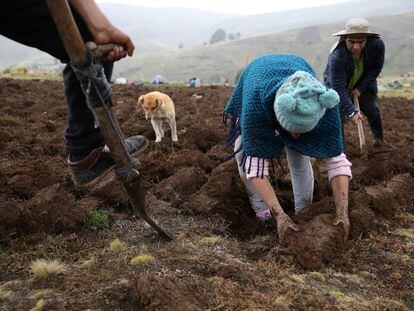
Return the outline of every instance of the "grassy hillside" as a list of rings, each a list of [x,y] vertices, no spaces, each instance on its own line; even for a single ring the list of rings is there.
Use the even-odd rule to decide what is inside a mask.
[[[400,14],[409,12],[414,10],[414,1],[410,0],[396,0],[392,1],[386,0],[354,0],[332,5],[279,12],[248,16],[239,16],[224,20],[219,26],[229,32],[238,32],[242,33],[244,37],[250,37],[287,30],[335,22],[348,19],[357,16],[382,16],[392,14]]]
[[[399,15],[387,15],[408,10],[414,11],[414,0],[396,0],[392,2],[383,0],[370,0],[352,1],[328,6],[267,14],[240,17],[182,8],[146,8],[124,5],[102,4],[102,8],[113,22],[132,36],[136,44],[136,51],[134,57],[123,61],[117,64],[114,77],[125,76],[131,79],[151,81],[156,74],[163,74],[168,81],[184,82],[194,75],[209,83],[228,81],[232,83],[238,71],[245,66],[247,61],[269,53],[294,53],[309,60],[319,74],[323,71],[329,49],[335,40],[329,35],[343,28],[344,20],[352,16],[372,16],[382,13],[388,16],[378,17],[369,17],[374,29],[383,34],[387,47],[386,64],[383,72],[387,75],[394,75],[414,70],[413,63],[414,17],[412,12]],[[0,36],[0,69],[25,66],[32,70],[58,70],[62,68],[56,60],[44,53],[15,43]],[[233,41],[211,45],[202,45],[210,36],[213,31],[221,26],[229,33],[241,32],[243,40]],[[323,24],[330,20],[338,21],[331,24]],[[178,44],[183,44],[185,49],[178,49]]]
[[[196,44],[201,44],[209,39],[211,34],[209,29],[214,29],[216,25],[225,20],[232,19],[234,15],[217,13],[195,9],[175,7],[159,8],[153,8],[129,5],[122,5],[110,3],[101,3],[100,6],[114,24],[129,34],[137,46],[137,53],[171,50],[176,50],[181,42],[186,47]]]
[[[99,5],[111,21],[121,29],[130,35],[136,46],[136,54],[148,52],[158,52],[170,50],[176,50],[181,43],[185,47],[197,44],[201,44],[209,39],[211,35],[210,29],[215,29],[215,25],[234,16],[230,14],[222,14],[201,10],[186,8],[150,8],[131,5],[124,5],[109,3],[100,3]],[[8,39],[0,35],[0,70],[9,67],[23,66],[29,64],[31,69],[38,69],[39,65],[42,69],[49,70],[56,65],[53,58],[47,54],[35,49],[24,46]]]
[[[39,51],[25,46],[14,42],[0,35],[0,68],[4,68],[10,66],[14,66],[21,62],[21,60],[26,59],[30,59],[35,55],[40,53]]]
[[[273,53],[292,53],[303,57],[310,62],[318,74],[322,73],[325,66],[330,48],[335,41],[331,34],[343,28],[343,22],[317,26],[313,26],[236,41],[164,53],[142,55],[119,63],[116,67],[116,74],[139,80],[150,80],[157,74],[162,74],[170,81],[186,81],[192,76],[200,77],[203,82],[213,83],[225,81],[233,82],[238,70],[246,65],[246,59],[252,60],[262,55]],[[383,71],[383,75],[394,75],[414,71],[414,12],[404,14],[370,18],[372,29],[382,33],[386,46],[386,63]]]
[[[149,8],[137,6],[106,3],[100,3],[101,7],[113,23],[130,35],[136,44],[136,55],[139,56],[143,53],[153,53],[178,50],[179,45],[189,49],[209,41],[213,32],[222,27],[228,33],[241,33],[242,38],[246,38],[288,30],[334,22],[342,21],[354,16],[373,16],[395,14],[399,14],[414,10],[414,2],[410,0],[396,0],[392,1],[386,0],[343,0],[343,3],[319,7],[247,16],[240,16],[228,14],[220,14],[207,11],[185,8]],[[39,69],[50,70],[57,67],[52,58],[46,54],[37,50],[18,45],[0,36],[0,69],[12,66],[20,66],[29,64],[30,69]]]

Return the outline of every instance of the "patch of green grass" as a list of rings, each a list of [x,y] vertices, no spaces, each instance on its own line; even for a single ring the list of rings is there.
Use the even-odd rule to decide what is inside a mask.
[[[84,222],[87,227],[94,227],[98,229],[101,229],[109,227],[109,214],[111,213],[103,210],[95,209],[87,209],[85,213],[85,215]]]

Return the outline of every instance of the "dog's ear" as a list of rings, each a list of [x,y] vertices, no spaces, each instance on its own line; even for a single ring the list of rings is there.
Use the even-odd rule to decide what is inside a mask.
[[[144,95],[141,95],[138,100],[138,107],[142,106],[144,102]]]

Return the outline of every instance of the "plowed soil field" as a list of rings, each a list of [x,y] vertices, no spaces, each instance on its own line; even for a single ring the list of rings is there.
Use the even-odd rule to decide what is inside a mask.
[[[353,178],[350,184],[350,210],[351,232],[347,243],[340,241],[341,229],[331,225],[334,208],[323,160],[313,160],[315,179],[314,204],[298,217],[293,215],[293,198],[289,176],[276,164],[271,179],[283,207],[302,228],[301,233],[292,236],[288,247],[279,245],[274,220],[262,222],[255,218],[237,171],[235,160],[222,161],[232,150],[223,148],[228,129],[221,124],[221,113],[231,93],[231,88],[214,86],[198,88],[114,86],[113,110],[125,136],[144,134],[152,141],[146,152],[140,156],[140,170],[144,176],[148,214],[175,239],[167,243],[138,216],[130,216],[128,198],[116,178],[110,179],[87,192],[74,188],[67,170],[67,161],[63,151],[63,133],[66,122],[66,109],[62,82],[31,80],[0,79],[0,310],[29,310],[35,306],[45,310],[257,310],[408,310],[414,308],[414,217],[413,213],[414,101],[396,98],[380,98],[386,138],[397,147],[391,152],[360,157],[357,130],[351,123],[346,125],[346,153],[353,165]],[[169,128],[162,143],[154,143],[155,135],[150,122],[145,120],[144,112],[136,106],[138,96],[154,90],[161,90],[172,98],[176,106],[179,142],[171,143]],[[62,264],[55,273],[45,275],[31,266],[38,259],[57,260]],[[368,145],[372,144],[371,132],[365,123]],[[281,163],[287,169],[286,160],[282,158]]]

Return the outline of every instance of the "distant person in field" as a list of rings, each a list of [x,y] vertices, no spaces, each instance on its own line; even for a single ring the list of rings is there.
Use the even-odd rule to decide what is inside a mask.
[[[153,84],[154,84],[158,85],[163,84],[165,83],[165,79],[162,75],[158,74],[159,75],[156,75],[152,83]]]
[[[105,143],[99,127],[92,112],[88,106],[80,84],[72,67],[68,64],[69,60],[45,0],[15,0],[13,1],[3,1],[0,5],[0,34],[11,39],[23,44],[40,49],[67,64],[63,72],[63,78],[65,89],[65,94],[68,107],[67,118],[67,127],[65,131],[65,151],[68,156],[68,168],[75,185],[90,186],[104,176],[115,164]],[[127,55],[132,56],[135,47],[130,38],[111,23],[99,8],[94,0],[68,0],[82,36],[85,41],[93,41],[98,44],[114,43],[120,45],[106,55],[102,74],[109,82],[112,74],[113,63]],[[148,145],[148,141],[145,137],[138,135],[125,140],[126,148],[131,154],[143,150]]]
[[[379,34],[369,30],[369,22],[361,18],[353,18],[346,22],[345,29],[333,34],[333,36],[339,36],[339,39],[332,48],[328,59],[328,63],[324,73],[324,81],[327,86],[332,88],[337,91],[340,97],[340,102],[342,125],[347,117],[356,124],[358,120],[363,120],[364,118],[361,112],[366,116],[375,140],[374,147],[387,150],[393,149],[392,145],[384,139],[383,128],[381,114],[377,101],[377,79],[383,67],[385,51],[384,43]],[[358,96],[361,111],[356,110],[353,103],[353,96]]]
[[[329,181],[332,188],[336,207],[336,215],[334,225],[342,224],[346,240],[349,230],[348,205],[348,197],[349,181],[351,177],[351,165],[343,152],[343,148],[339,110],[339,97],[336,91],[329,89],[318,80],[314,71],[304,59],[293,55],[283,54],[262,56],[248,65],[240,77],[223,113],[224,124],[230,116],[231,124],[230,133],[226,145],[234,144],[234,153],[242,180],[246,187],[252,208],[260,219],[271,218],[271,212],[276,219],[279,237],[282,241],[288,229],[298,231],[298,227],[284,211],[268,178],[269,159],[279,159],[285,148],[291,176],[296,213],[300,213],[303,209],[310,205],[313,197],[314,177],[310,157],[326,158]]]
[[[197,78],[195,77],[191,78],[190,78],[188,82],[188,85],[186,86],[191,87],[196,87],[196,82]]]

